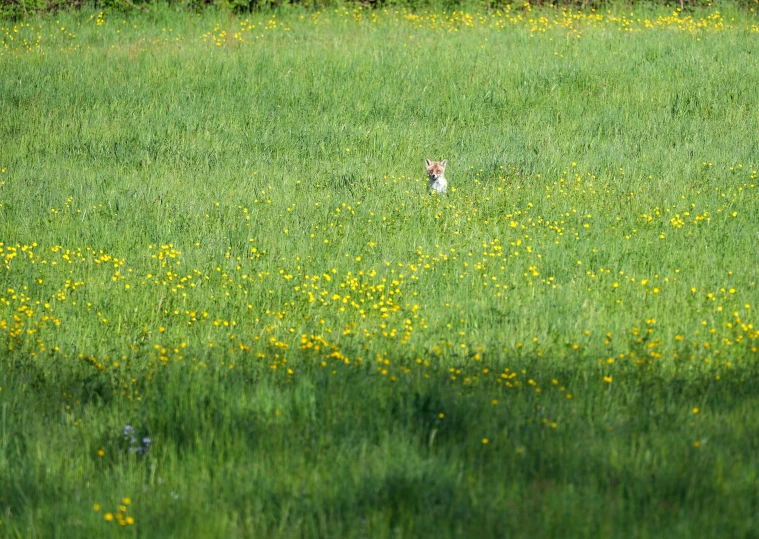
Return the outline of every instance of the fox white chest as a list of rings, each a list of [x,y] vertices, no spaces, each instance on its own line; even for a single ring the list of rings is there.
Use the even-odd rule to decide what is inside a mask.
[[[428,180],[428,187],[433,191],[442,194],[446,194],[447,190],[448,183],[444,177],[440,177],[435,180]]]

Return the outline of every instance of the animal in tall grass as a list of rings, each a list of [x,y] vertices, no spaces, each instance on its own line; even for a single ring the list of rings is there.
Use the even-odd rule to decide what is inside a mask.
[[[427,174],[428,174],[428,186],[433,193],[445,194],[447,191],[448,183],[444,176],[445,170],[447,163],[447,159],[443,159],[442,161],[432,161],[426,157],[425,161]]]

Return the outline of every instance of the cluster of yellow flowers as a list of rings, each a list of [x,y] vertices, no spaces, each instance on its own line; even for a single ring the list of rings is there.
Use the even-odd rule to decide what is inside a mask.
[[[751,288],[727,270],[725,282],[694,286],[679,268],[640,274],[592,261],[605,247],[588,245],[611,233],[618,241],[683,242],[701,227],[728,225],[739,214],[730,208],[756,196],[755,172],[748,168],[746,178],[714,191],[722,205],[707,208],[686,200],[633,215],[594,214],[571,206],[608,194],[609,187],[591,175],[565,171],[555,180],[535,189],[533,200],[506,211],[498,201],[505,189],[516,194],[526,187],[512,178],[487,178],[474,170],[472,183],[443,198],[423,195],[423,179],[388,176],[380,182],[399,195],[382,209],[362,203],[362,193],[328,207],[327,218],[300,235],[309,247],[298,255],[275,257],[269,253],[280,251],[279,238],[253,239],[195,267],[186,267],[185,254],[175,244],[147,245],[144,254],[132,253],[133,260],[95,248],[31,243],[0,244],[0,265],[10,285],[0,293],[0,330],[9,351],[22,351],[34,360],[78,361],[112,377],[128,399],[140,399],[138,387],[166,365],[185,362],[192,368],[262,368],[274,376],[296,377],[305,363],[329,369],[373,366],[381,378],[393,382],[410,375],[428,376],[435,361],[453,363],[449,382],[467,385],[489,383],[541,393],[544,389],[523,371],[509,369],[510,358],[573,357],[592,365],[596,359],[599,378],[610,384],[617,374],[664,364],[709,371],[718,379],[749,354],[757,354],[759,334],[752,321]],[[486,304],[495,317],[542,302],[565,301],[569,296],[595,298],[622,312],[650,304],[652,314],[687,308],[691,314],[662,328],[653,315],[625,329],[613,318],[588,320],[589,329],[558,333],[537,316],[522,316],[522,321],[505,333],[500,329],[479,330],[470,313],[473,306]],[[423,223],[447,229],[448,245],[417,245],[400,257],[383,260],[383,239],[378,235],[322,268],[312,254],[340,242],[347,229],[371,230],[408,219],[409,204]],[[258,219],[283,219],[296,207],[293,201],[282,215],[265,190],[256,202]],[[499,235],[471,242],[471,223],[498,225]],[[70,197],[53,219],[85,219]],[[195,217],[202,222],[220,206],[216,202]],[[542,213],[556,200],[565,201],[564,210]],[[243,225],[249,225],[250,210],[237,206]],[[579,245],[591,260],[569,258]],[[186,249],[204,249],[199,241]]]
[[[118,511],[114,512],[105,512],[103,516],[105,521],[110,522],[116,521],[121,526],[129,526],[135,524],[135,520],[132,516],[127,514],[132,499],[126,497],[122,499],[121,503],[118,507]],[[101,508],[100,504],[94,504],[93,508],[95,512],[100,512]]]

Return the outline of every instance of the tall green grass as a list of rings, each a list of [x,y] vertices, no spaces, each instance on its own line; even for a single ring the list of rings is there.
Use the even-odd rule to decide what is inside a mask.
[[[324,12],[297,11],[244,17],[162,11],[141,17],[71,14],[0,29],[0,241],[0,536],[87,537],[121,534],[151,537],[434,536],[747,536],[755,530],[757,509],[757,246],[756,216],[759,115],[754,21],[739,12],[615,11],[598,16],[550,10],[436,14],[342,9]],[[431,197],[425,190],[424,158],[448,158],[449,195]]]

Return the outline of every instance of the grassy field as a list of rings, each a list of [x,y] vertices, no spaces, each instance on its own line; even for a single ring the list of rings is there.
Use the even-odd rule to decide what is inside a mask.
[[[414,13],[343,8],[319,12],[287,11],[238,17],[222,13],[185,14],[162,8],[135,17],[89,11],[0,26],[0,537],[547,537],[754,537],[759,521],[759,235],[759,65],[759,28],[753,13],[734,10],[567,12],[526,7],[488,13]],[[448,159],[449,195],[432,197],[425,189],[424,158]]]

